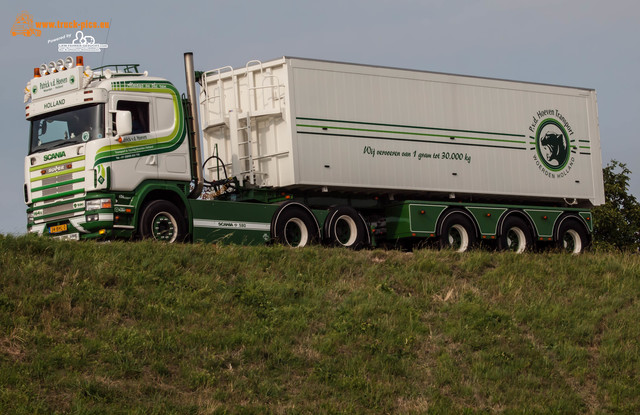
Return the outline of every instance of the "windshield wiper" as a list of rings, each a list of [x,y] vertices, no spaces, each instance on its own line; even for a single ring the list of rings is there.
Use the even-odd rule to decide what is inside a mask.
[[[47,149],[51,149],[65,146],[71,144],[75,144],[78,142],[71,140],[64,140],[63,142],[53,145]]]

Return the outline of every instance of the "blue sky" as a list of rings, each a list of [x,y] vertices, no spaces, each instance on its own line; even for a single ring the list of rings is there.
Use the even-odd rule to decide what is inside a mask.
[[[26,219],[22,190],[24,180],[23,164],[27,149],[28,124],[24,118],[23,89],[37,65],[69,55],[57,51],[56,37],[75,33],[74,29],[47,29],[38,37],[11,36],[10,30],[19,12],[26,10],[38,21],[111,21],[110,29],[86,29],[84,33],[109,46],[103,53],[85,53],[85,64],[138,63],[152,75],[164,77],[174,82],[180,91],[185,91],[182,57],[185,50],[194,52],[196,69],[203,70],[229,65],[240,66],[253,59],[267,60],[283,56],[295,56],[592,88],[597,89],[603,163],[616,159],[627,164],[632,171],[631,192],[640,198],[640,138],[633,128],[639,119],[640,59],[637,43],[640,36],[640,2],[633,0],[594,1],[590,0],[419,0],[230,1],[136,2],[132,1],[86,2],[60,0],[53,2],[11,2],[3,7],[4,35],[0,35],[3,86],[0,90],[0,124],[4,128],[0,156],[0,233],[25,233]]]

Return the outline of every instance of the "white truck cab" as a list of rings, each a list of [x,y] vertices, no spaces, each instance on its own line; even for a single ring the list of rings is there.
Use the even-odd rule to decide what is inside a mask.
[[[123,65],[95,70],[83,65],[82,57],[78,57],[75,66],[71,58],[37,68],[26,89],[26,118],[30,123],[29,153],[25,160],[25,175],[24,194],[28,209],[28,230],[32,232],[72,239],[112,236],[128,236],[136,227],[139,206],[133,201],[161,188],[173,193],[170,197],[179,201],[188,192],[191,174],[182,103],[176,88],[166,80],[137,72],[137,65]]]

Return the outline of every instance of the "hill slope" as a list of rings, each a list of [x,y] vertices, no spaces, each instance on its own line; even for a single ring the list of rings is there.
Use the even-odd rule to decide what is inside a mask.
[[[542,412],[575,413],[640,412],[640,324],[640,256],[586,254],[578,257],[554,254],[519,255],[476,252],[465,254],[427,250],[412,253],[315,248],[295,250],[279,247],[252,247],[142,243],[72,243],[25,237],[0,236],[0,413],[355,413]]]

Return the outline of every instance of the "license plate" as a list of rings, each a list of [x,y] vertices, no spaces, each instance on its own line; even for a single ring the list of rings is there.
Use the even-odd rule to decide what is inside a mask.
[[[68,227],[68,225],[66,224],[61,224],[63,225],[52,226],[49,228],[49,232],[50,234],[54,234],[63,232],[67,231]]]
[[[66,234],[54,236],[52,236],[53,239],[62,240],[74,240],[76,241],[80,239],[79,237],[79,233],[72,233],[70,234]]]

